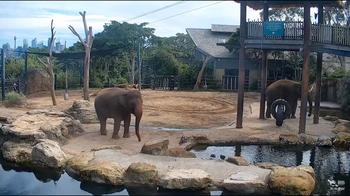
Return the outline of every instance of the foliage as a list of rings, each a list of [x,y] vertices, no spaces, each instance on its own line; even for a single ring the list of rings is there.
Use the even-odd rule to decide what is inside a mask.
[[[325,79],[332,80],[345,78],[349,77],[350,79],[350,71],[347,71],[341,67],[336,67],[332,72],[326,73],[324,75]]]
[[[12,91],[10,92],[6,95],[6,100],[5,98],[4,105],[7,107],[11,107],[20,106],[24,104],[25,104],[26,99],[24,95],[22,94],[17,93],[17,92]]]
[[[347,112],[350,112],[350,74],[346,75],[341,82],[341,88],[339,90],[340,94],[339,98],[340,102],[341,105],[343,110]]]

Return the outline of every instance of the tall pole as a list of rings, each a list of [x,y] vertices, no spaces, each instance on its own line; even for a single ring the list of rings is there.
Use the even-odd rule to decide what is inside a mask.
[[[2,68],[1,72],[1,76],[2,92],[2,101],[6,100],[5,99],[5,53],[4,55],[5,51],[3,48],[1,51],[1,66],[2,64],[1,68]]]
[[[308,92],[309,72],[310,50],[311,52],[311,41],[310,37],[311,33],[310,8],[310,2],[305,2],[304,5],[304,44],[303,55],[304,59],[302,79],[301,100],[300,118],[299,125],[299,134],[301,133],[305,133],[306,121],[307,100]]]
[[[27,86],[28,72],[28,53],[26,50],[25,55],[25,59],[24,74],[24,83],[25,87],[24,91],[26,95],[27,93]]]
[[[239,62],[239,77],[238,94],[237,109],[236,128],[242,128],[243,120],[243,113],[244,95],[244,91],[245,71],[245,47],[246,27],[246,13],[247,7],[246,9],[247,2],[241,0],[240,5],[240,41]]]
[[[268,60],[267,55],[268,54],[267,50],[262,49],[262,56],[261,75],[261,87],[260,106],[260,110],[259,119],[265,119],[265,106],[266,94],[267,76],[267,64]],[[268,21],[268,17],[269,15],[268,10],[268,6],[267,2],[264,3],[263,12],[263,20],[264,22]]]
[[[319,52],[317,54],[317,58],[316,77],[316,85],[315,102],[313,123],[318,125],[319,121],[319,114],[320,106],[321,88],[321,83],[322,69],[322,65],[323,53]],[[324,24],[323,23],[323,6],[321,2],[319,2],[318,5],[318,25]]]
[[[139,40],[138,47],[138,85],[139,83],[138,87],[140,91],[141,89],[141,84],[142,86],[141,79],[141,54],[140,50],[141,52],[141,46],[140,46],[141,44]]]

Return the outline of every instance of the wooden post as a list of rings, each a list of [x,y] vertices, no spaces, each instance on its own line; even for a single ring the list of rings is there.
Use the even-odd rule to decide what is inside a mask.
[[[247,2],[243,1],[241,1],[240,6],[240,41],[239,62],[239,79],[238,92],[237,111],[236,128],[242,128],[243,120],[243,113],[244,95],[244,91],[245,71],[245,40],[247,27],[246,26],[246,13],[247,7],[246,9]]]
[[[314,124],[318,124],[319,122],[319,115],[320,105],[321,87],[321,83],[322,67],[323,53],[318,52],[317,55],[317,59],[316,78],[316,88],[314,108],[314,115],[313,122]],[[323,6],[321,2],[319,2],[318,5],[318,25],[323,24]]]
[[[310,8],[310,2],[305,2],[304,5],[304,45],[303,54],[304,60],[302,76],[301,103],[300,115],[299,128],[299,134],[304,133],[305,133],[306,122],[307,102],[308,91],[309,73],[309,65],[311,46],[311,41],[310,37],[311,33],[311,29]]]
[[[267,55],[268,55],[267,50],[262,50],[262,57],[261,76],[261,86],[260,105],[260,110],[259,119],[265,119],[265,107],[266,93],[267,75],[267,60],[268,62]],[[264,3],[263,16],[263,21],[268,21],[268,15],[269,17],[268,10],[268,6],[267,2]]]
[[[140,54],[141,50],[141,46],[140,46],[141,44],[139,40],[138,47],[138,89],[141,90],[141,52]]]
[[[5,99],[5,53],[4,55],[5,51],[3,48],[1,51],[1,66],[2,64],[1,68],[2,68],[1,72],[1,76],[2,92],[2,101],[6,100]]]

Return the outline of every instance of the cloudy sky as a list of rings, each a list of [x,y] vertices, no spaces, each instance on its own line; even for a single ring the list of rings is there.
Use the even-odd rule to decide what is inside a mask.
[[[56,29],[56,38],[62,43],[67,42],[68,47],[78,40],[68,29],[68,25],[74,26],[77,31],[83,35],[83,25],[79,11],[85,10],[88,25],[93,27],[93,32],[96,33],[103,30],[103,25],[113,20],[121,22],[126,21],[130,23],[136,23],[149,22],[148,27],[155,28],[155,34],[164,37],[172,36],[179,32],[185,34],[185,28],[210,28],[210,24],[239,24],[239,15],[240,11],[239,4],[232,1],[97,1],[55,1],[51,2],[47,1],[0,1],[0,47],[5,43],[9,43],[12,49],[14,44],[13,37],[17,36],[17,46],[22,46],[23,39],[27,39],[30,46],[32,39],[37,38],[38,42],[42,40],[46,46],[50,32],[50,22],[53,18]],[[248,8],[248,19],[258,19],[259,13]],[[163,8],[159,11],[152,13],[149,12]],[[135,17],[143,15],[145,16],[135,18]]]

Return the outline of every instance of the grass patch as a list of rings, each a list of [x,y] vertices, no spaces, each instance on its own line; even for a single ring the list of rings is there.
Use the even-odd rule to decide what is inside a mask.
[[[22,94],[12,91],[7,94],[5,99],[3,103],[5,107],[15,107],[25,105],[26,101],[26,97]]]

